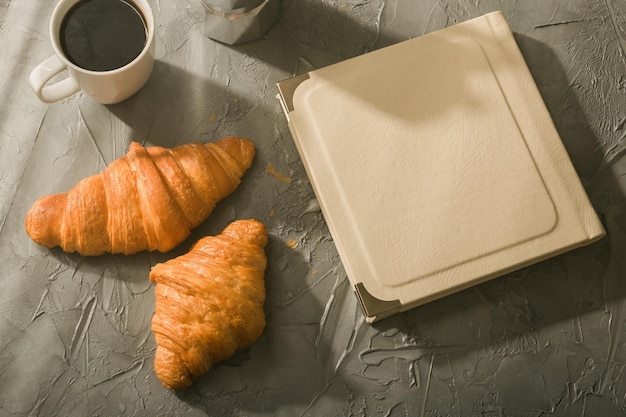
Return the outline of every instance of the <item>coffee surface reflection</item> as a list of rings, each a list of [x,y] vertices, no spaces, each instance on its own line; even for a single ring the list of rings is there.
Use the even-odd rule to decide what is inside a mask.
[[[123,67],[134,60],[141,52],[146,44],[147,34],[146,25],[141,14],[131,1],[115,0],[80,0],[65,16],[60,29],[60,39],[62,48],[68,59],[77,66],[92,71],[108,71]]]

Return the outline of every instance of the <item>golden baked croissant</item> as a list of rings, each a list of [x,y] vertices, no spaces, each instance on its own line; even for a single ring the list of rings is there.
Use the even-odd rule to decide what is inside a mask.
[[[190,234],[190,230],[206,220],[217,203],[236,189],[244,172],[250,167],[255,153],[255,146],[251,141],[242,138],[228,137],[214,143],[191,143],[168,149],[157,146],[145,148],[133,141],[126,155],[112,162],[102,173],[81,180],[70,192],[45,196],[36,201],[26,216],[26,231],[35,242],[47,247],[59,246],[67,252],[77,252],[83,255],[99,255],[103,253],[117,253],[130,254],[145,250],[166,252],[179,244]]]
[[[151,324],[157,346],[154,363],[154,371],[167,389],[182,389],[190,386],[193,380],[202,375],[215,364],[229,357],[237,350],[249,346],[259,338],[265,326],[264,304],[265,298],[264,273],[267,264],[264,248],[267,243],[267,230],[263,224],[255,220],[241,220],[231,223],[220,235],[206,237],[198,241],[188,253],[153,267],[150,274],[150,281],[155,282],[156,310]]]

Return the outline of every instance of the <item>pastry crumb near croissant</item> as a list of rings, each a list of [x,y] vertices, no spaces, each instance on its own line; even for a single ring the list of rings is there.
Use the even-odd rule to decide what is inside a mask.
[[[65,252],[77,252],[82,255],[99,255],[105,253],[117,253],[130,254],[145,250],[166,252],[179,244],[189,235],[191,230],[207,219],[217,202],[229,195],[237,188],[244,173],[250,166],[255,154],[255,146],[249,139],[228,137],[217,142],[204,144],[192,143],[169,149],[157,146],[145,148],[136,142],[131,143],[128,153],[110,164],[103,172],[81,180],[70,192],[46,196],[36,201],[27,214],[25,224],[28,235],[37,243],[50,248],[60,246]]]
[[[153,267],[150,274],[150,280],[155,283],[156,306],[152,327],[157,346],[154,363],[154,370],[164,387],[171,389],[183,389],[189,387],[195,379],[206,373],[213,365],[229,357],[238,350],[250,346],[260,337],[265,326],[265,317],[263,307],[265,300],[264,274],[267,262],[264,249],[268,240],[266,227],[260,222],[251,219],[234,221],[220,235],[202,238],[185,254]]]

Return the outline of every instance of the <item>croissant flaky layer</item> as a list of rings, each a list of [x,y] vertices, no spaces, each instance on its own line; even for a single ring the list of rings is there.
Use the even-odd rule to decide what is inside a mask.
[[[99,255],[103,253],[117,253],[130,254],[145,250],[166,252],[179,244],[190,234],[190,230],[202,223],[210,214],[218,201],[230,194],[237,188],[244,173],[250,166],[255,154],[255,146],[251,141],[242,138],[228,137],[214,143],[191,143],[169,149],[157,146],[145,148],[136,142],[131,143],[128,153],[110,164],[102,173],[81,180],[70,192],[46,196],[36,201],[26,216],[26,231],[35,242],[47,247],[59,246],[67,252],[77,252],[83,255]]]
[[[188,253],[153,267],[150,274],[150,281],[155,282],[156,310],[152,322],[152,328],[157,345],[153,370],[167,389],[183,389],[189,387],[194,379],[202,375],[215,364],[231,356],[235,351],[249,346],[259,338],[265,326],[265,317],[263,307],[265,296],[264,274],[267,263],[264,250],[268,239],[265,225],[255,220],[241,220],[231,223],[220,235],[206,237],[197,242]]]

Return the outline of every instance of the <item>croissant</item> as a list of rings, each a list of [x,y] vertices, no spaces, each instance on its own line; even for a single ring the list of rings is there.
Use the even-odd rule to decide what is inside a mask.
[[[214,143],[191,143],[168,149],[156,146],[146,148],[135,142],[131,143],[128,153],[110,164],[102,173],[81,180],[70,192],[45,196],[36,201],[27,214],[25,224],[28,235],[37,243],[47,247],[60,246],[65,252],[77,252],[82,255],[99,255],[103,253],[117,253],[130,254],[145,250],[166,252],[179,244],[190,234],[190,230],[206,220],[217,203],[236,189],[244,173],[250,166],[255,153],[255,146],[251,141],[242,138],[228,137]]]
[[[260,337],[265,326],[265,317],[263,307],[265,299],[264,274],[267,263],[264,250],[268,240],[266,226],[255,220],[241,220],[231,223],[220,235],[206,237],[198,241],[188,253],[154,266],[150,273],[150,280],[155,283],[156,307],[152,322],[152,328],[157,345],[154,362],[154,371],[167,389],[183,389],[189,387],[193,380],[204,374],[215,364],[229,357],[237,350],[248,347]]]

